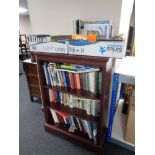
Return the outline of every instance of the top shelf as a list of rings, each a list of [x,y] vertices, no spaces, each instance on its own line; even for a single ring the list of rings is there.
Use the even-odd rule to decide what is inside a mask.
[[[58,86],[44,86],[44,88],[50,89],[61,92],[68,94],[74,95],[79,97],[83,97],[87,99],[97,100],[101,100],[101,96],[96,95],[93,93],[89,91],[84,90],[76,89],[67,88]]]

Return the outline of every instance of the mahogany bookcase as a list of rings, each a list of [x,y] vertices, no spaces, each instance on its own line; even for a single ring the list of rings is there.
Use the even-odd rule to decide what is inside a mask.
[[[41,94],[42,101],[44,108],[45,123],[44,126],[45,130],[51,133],[54,133],[62,137],[65,137],[73,142],[80,144],[86,148],[97,153],[101,153],[103,151],[106,135],[107,128],[105,123],[108,116],[108,100],[111,78],[111,68],[110,70],[108,66],[107,68],[107,63],[109,62],[109,58],[100,57],[84,56],[75,55],[63,54],[53,54],[49,53],[35,52],[35,54],[37,62],[37,66],[39,77],[39,79]],[[101,90],[101,94],[102,95],[98,96],[93,93],[83,90],[75,90],[67,88],[65,88],[57,86],[51,87],[53,86],[47,86],[46,82],[43,68],[43,64],[45,61],[57,63],[61,63],[78,64],[82,65],[98,67],[100,68],[102,73]],[[55,124],[53,120],[52,116],[50,112],[50,108],[51,108],[68,113],[68,114],[85,120],[89,120],[97,123],[97,144],[94,144],[85,133],[81,132],[75,134],[60,128],[59,124]],[[54,106],[54,104],[49,103],[49,94],[48,90],[50,89],[54,89],[53,90],[73,95],[90,99],[94,99],[100,101],[100,111],[98,116],[97,117],[88,115],[86,113],[82,112],[83,110],[75,108],[71,108],[61,105],[63,106]]]

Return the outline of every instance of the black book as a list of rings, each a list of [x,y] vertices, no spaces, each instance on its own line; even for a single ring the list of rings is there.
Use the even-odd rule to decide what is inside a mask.
[[[65,75],[67,86],[67,87],[71,88],[70,87],[69,75],[68,72],[64,72],[65,74]]]
[[[81,75],[85,73],[81,73],[79,74],[80,78],[80,87],[83,91],[83,77],[82,79],[83,75]]]
[[[77,130],[79,127],[78,123],[75,117],[73,117],[74,123],[76,127]]]

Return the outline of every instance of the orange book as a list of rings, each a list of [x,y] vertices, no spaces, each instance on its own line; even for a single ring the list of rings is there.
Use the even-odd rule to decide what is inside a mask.
[[[72,39],[79,40],[85,40],[92,41],[96,41],[96,35],[94,34],[87,34],[89,35],[83,34],[72,34]]]
[[[76,79],[77,89],[81,89],[80,86],[80,77],[78,73],[76,75]]]

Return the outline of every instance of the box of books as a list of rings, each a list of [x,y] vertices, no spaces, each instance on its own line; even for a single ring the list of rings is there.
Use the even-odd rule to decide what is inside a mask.
[[[69,54],[82,55],[94,56],[105,57],[122,58],[125,56],[124,43],[124,41],[122,40],[109,40],[101,41],[91,42],[84,40],[81,40],[77,41],[70,41],[69,46]]]
[[[40,52],[55,53],[60,53],[67,54],[67,49],[68,45],[64,42],[41,42],[43,43],[39,42],[38,43],[30,44],[29,45],[30,47],[30,51],[36,52]]]

